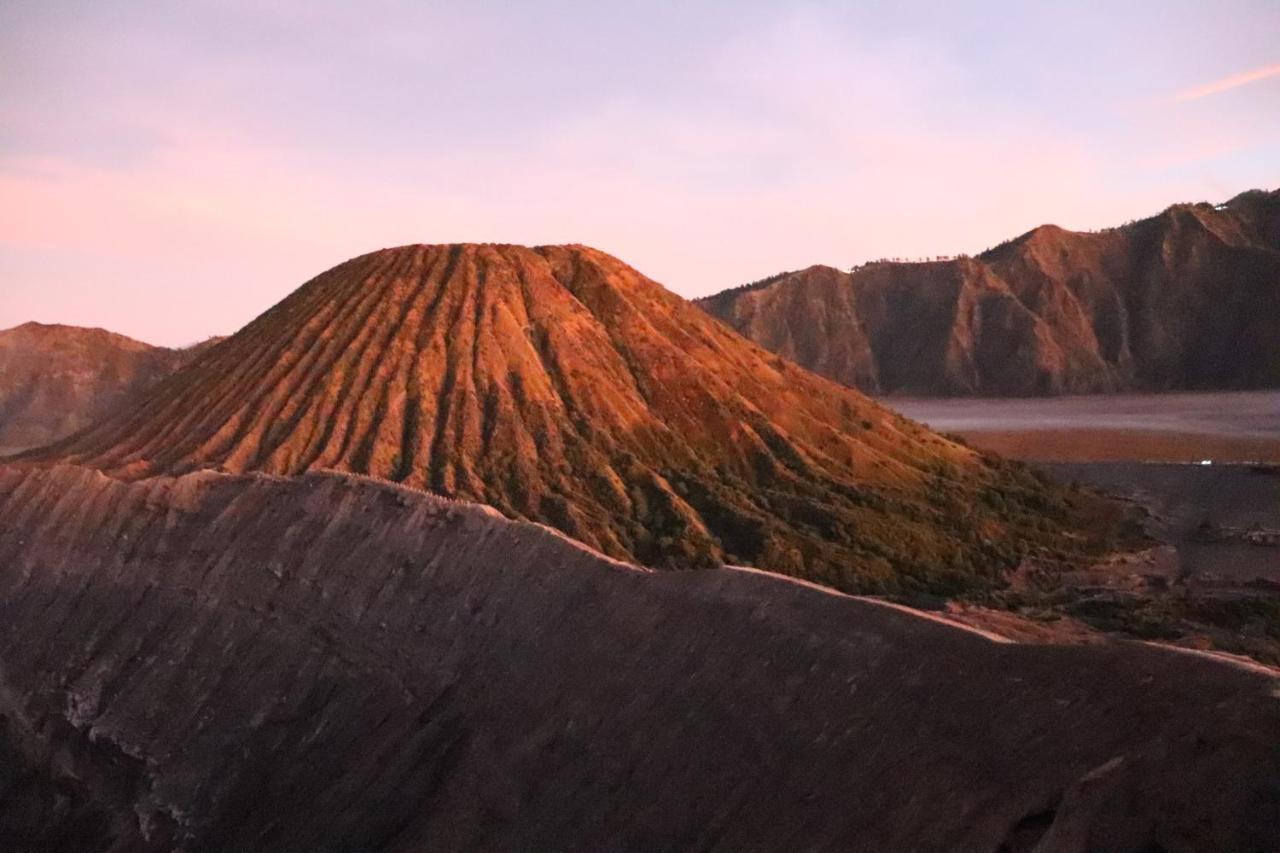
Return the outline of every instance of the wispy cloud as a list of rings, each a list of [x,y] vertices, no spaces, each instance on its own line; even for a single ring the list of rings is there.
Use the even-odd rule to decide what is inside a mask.
[[[1178,92],[1169,99],[1172,102],[1182,102],[1194,100],[1218,94],[1233,89],[1276,76],[1280,76],[1280,64],[1273,64],[1228,76],[1208,83]]]
[[[843,265],[869,258],[975,251],[1047,220],[1075,228],[1111,224],[1183,199],[1213,198],[1272,181],[1280,120],[1265,84],[1204,104],[1213,110],[1148,109],[1154,88],[1191,49],[1210,69],[1274,61],[1270,18],[1201,12],[1164,24],[1153,44],[1149,15],[1081,16],[1071,26],[1109,34],[1082,53],[1076,30],[1063,30],[1030,76],[1025,49],[1043,30],[1047,12],[1031,10],[1013,23],[1029,36],[987,42],[970,6],[1034,7],[1008,0],[945,4],[949,18],[885,11],[896,4],[696,0],[641,14],[623,0],[555,0],[564,13],[520,12],[505,0],[475,0],[467,6],[376,0],[377,15],[307,0],[262,0],[196,3],[171,14],[164,0],[136,0],[129,12],[0,2],[0,308],[0,328],[33,319],[103,325],[152,342],[177,344],[235,328],[320,269],[373,248],[417,241],[584,242],[614,253],[686,297],[816,262]],[[25,29],[6,26],[10,6],[27,16]],[[1132,0],[1162,10],[1169,0]]]

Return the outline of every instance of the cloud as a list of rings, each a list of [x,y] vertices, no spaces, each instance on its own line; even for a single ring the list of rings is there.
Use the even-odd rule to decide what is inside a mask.
[[[1185,102],[1210,96],[1276,76],[1280,76],[1280,64],[1273,64],[1228,76],[1200,86],[1190,88],[1177,93],[1170,98],[1170,102]]]

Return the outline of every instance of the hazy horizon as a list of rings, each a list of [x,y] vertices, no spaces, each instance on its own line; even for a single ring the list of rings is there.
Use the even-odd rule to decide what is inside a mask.
[[[609,252],[689,298],[818,262],[845,267],[871,258],[975,252],[1046,222],[1082,230],[1115,225],[1182,201],[1223,201],[1248,188],[1275,188],[1280,171],[1280,4],[1241,0],[1214,5],[1142,1],[1118,9],[1026,8],[1016,3],[906,3],[887,9],[841,4],[692,3],[675,10],[635,12],[620,4],[470,5],[371,3],[352,11],[330,3],[117,4],[11,3],[0,9],[0,226],[0,329],[32,320],[104,327],[152,343],[175,345],[232,332],[312,276],[356,254],[411,242],[587,243]]]

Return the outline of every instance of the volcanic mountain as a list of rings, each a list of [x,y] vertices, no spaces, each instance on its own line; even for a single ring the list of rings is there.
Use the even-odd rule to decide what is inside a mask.
[[[504,519],[492,510],[350,475],[316,472],[293,477],[198,473],[126,483],[80,467],[0,466],[0,844],[7,853],[107,851],[602,851],[1109,851],[1272,850],[1280,831],[1280,687],[1274,672],[1140,643],[1032,647],[1003,642],[914,614],[759,572],[724,569],[660,574],[609,560],[541,526]]]
[[[543,521],[612,556],[671,567],[741,561],[851,589],[954,589],[992,580],[1030,551],[1061,558],[1098,545],[1072,531],[1072,498],[1051,492],[1022,468],[978,455],[757,347],[615,258],[581,246],[413,245],[360,256],[319,276],[155,389],[142,404],[27,459],[77,461],[129,479],[206,468],[291,474],[319,468],[361,473],[491,505],[510,517]]]
[[[1045,225],[975,257],[918,263],[874,262],[847,273],[823,265],[785,274],[699,300],[698,305],[765,347],[834,380],[875,393],[935,395],[1032,395],[1140,390],[1280,387],[1280,192],[1249,191],[1217,207],[1206,203],[1175,205],[1156,216],[1103,232],[1080,233]]]
[[[191,349],[158,348],[103,329],[29,323],[0,332],[0,452],[11,452],[46,444],[77,431],[138,397],[160,379],[171,374],[188,361],[201,345]]]

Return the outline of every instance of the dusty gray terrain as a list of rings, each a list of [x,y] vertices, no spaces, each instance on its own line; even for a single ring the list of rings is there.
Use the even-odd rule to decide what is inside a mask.
[[[971,445],[1025,460],[1052,462],[1153,461],[1186,462],[1208,458],[1218,462],[1280,461],[1280,391],[1264,391],[1072,396],[1048,399],[938,398],[895,399],[889,403],[901,413],[940,431],[962,435]]]
[[[1133,505],[1152,544],[1147,550],[1116,555],[1085,572],[1028,573],[994,596],[995,610],[966,608],[961,615],[967,622],[1042,641],[1093,641],[1098,630],[1248,655],[1271,664],[1280,663],[1280,467],[1280,391],[1257,391],[1063,397],[1054,399],[919,399],[896,401],[903,412],[936,428],[962,436],[970,445],[1035,462],[1059,481],[1119,496]]]
[[[1132,500],[1148,509],[1152,516],[1147,526],[1153,535],[1177,548],[1179,574],[1186,578],[1227,578],[1238,582],[1264,578],[1280,584],[1280,470],[1244,465],[1194,465],[1123,463],[1075,463],[1044,466],[1062,482],[1082,483]]]
[[[1280,682],[1267,672],[1135,643],[1059,647],[1010,644],[778,577],[731,570],[651,574],[602,557],[541,526],[505,520],[492,511],[348,475],[190,475],[123,483],[84,468],[0,467],[0,767],[0,832],[10,850],[899,850],[1116,851],[1268,850],[1280,832]]]
[[[1094,489],[1128,500],[1152,545],[1144,550],[1117,554],[1087,570],[1050,573],[1030,570],[1015,577],[1011,586],[992,595],[997,610],[962,608],[963,621],[1041,642],[1094,642],[1098,631],[1244,655],[1274,665],[1280,665],[1280,466],[1266,465],[1117,462],[1078,462],[1040,465],[1049,475],[1074,488]]]

